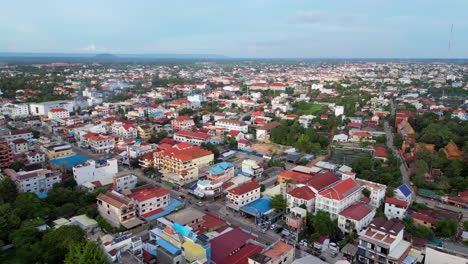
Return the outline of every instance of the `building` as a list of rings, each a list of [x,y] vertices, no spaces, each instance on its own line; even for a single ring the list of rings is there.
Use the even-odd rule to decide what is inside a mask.
[[[382,217],[377,217],[369,224],[368,228],[359,233],[358,258],[359,263],[373,264],[382,263],[386,263],[393,264],[402,263],[402,261],[407,255],[411,248],[411,243],[403,240],[404,226],[403,222],[396,219],[386,220]]]
[[[215,124],[216,128],[224,130],[226,132],[233,130],[239,131],[243,133],[248,133],[248,126],[245,122],[236,120],[225,119],[221,119],[215,122],[217,123]]]
[[[7,109],[5,110],[7,110],[9,117],[13,119],[20,118],[28,117],[30,114],[29,109],[29,105],[27,104],[10,104],[6,107]]]
[[[435,218],[425,214],[417,212],[411,212],[410,217],[413,218],[414,222],[415,225],[419,226],[423,226],[431,229],[438,220]]]
[[[262,254],[270,259],[271,260],[267,263],[270,264],[291,264],[294,260],[295,252],[295,248],[292,246],[281,241],[277,241],[277,242],[263,252]]]
[[[189,189],[189,193],[193,193],[192,194],[204,199],[212,199],[220,196],[223,195],[223,186],[224,182],[219,180],[214,181],[210,180],[199,180],[195,185],[190,188]]]
[[[16,139],[11,142],[11,146],[15,154],[25,153],[29,151],[29,145],[28,141],[22,138],[17,138],[19,139]]]
[[[0,137],[4,139],[4,140],[13,141],[13,140],[21,138],[26,140],[28,141],[32,139],[33,139],[33,135],[31,131],[25,130],[13,130],[1,135]]]
[[[213,167],[206,171],[206,177],[209,179],[214,180],[218,180],[223,182],[227,182],[228,181],[232,178],[234,177],[234,164],[229,162],[222,162],[214,165]]]
[[[440,263],[447,264],[466,264],[467,262],[467,255],[448,250],[441,247],[429,246],[427,246],[425,250],[426,256],[425,254],[425,259],[424,264],[442,264]]]
[[[396,218],[401,220],[405,217],[407,209],[409,204],[405,201],[390,197],[386,197],[385,199],[385,203],[384,212],[387,218],[391,219]]]
[[[190,207],[181,210],[177,212],[171,214],[165,217],[172,223],[174,223],[184,227],[188,227],[193,231],[195,232],[204,226],[205,222],[204,216],[206,215],[202,212],[194,208]]]
[[[49,111],[52,109],[63,108],[67,110],[68,112],[72,112],[74,111],[73,106],[73,102],[71,101],[48,101],[50,102],[34,103],[30,103],[29,105],[30,109],[30,113],[34,116],[48,116]]]
[[[301,205],[305,206],[307,211],[309,212],[313,212],[314,208],[316,194],[312,191],[312,189],[305,185],[301,187],[298,187],[287,193],[286,197],[288,206],[290,208],[296,207],[300,207]]]
[[[248,240],[253,240],[256,238],[253,235],[245,232],[240,228],[236,228],[232,230],[211,239],[211,260],[215,263],[228,263],[227,261],[230,257],[243,252],[248,245]]]
[[[13,158],[14,156],[13,151],[9,145],[6,141],[1,141],[0,144],[0,167],[2,168],[9,167],[13,162]]]
[[[405,201],[409,204],[411,204],[413,199],[413,192],[406,184],[402,184],[402,185],[394,189],[394,198]]]
[[[369,195],[370,200],[369,204],[372,206],[377,208],[380,207],[384,200],[387,188],[386,185],[381,184],[365,180],[360,179],[356,179],[356,180],[362,187],[366,189],[370,192],[370,197]]]
[[[109,153],[115,146],[115,137],[113,136],[104,135],[97,133],[88,133],[84,135],[83,134],[81,145],[89,148],[92,152],[102,154]]]
[[[131,174],[127,174],[125,175],[115,176],[113,179],[113,189],[119,192],[126,189],[134,189],[138,180],[137,176]]]
[[[192,130],[195,126],[195,124],[193,118],[189,116],[179,116],[171,121],[171,126],[174,131],[185,130]]]
[[[256,139],[260,141],[262,141],[269,142],[270,134],[270,133],[272,129],[277,127],[280,126],[280,123],[275,121],[266,124],[262,126],[257,127],[256,132]]]
[[[191,102],[191,106],[194,108],[199,108],[201,107],[201,103],[205,101],[205,99],[202,95],[198,94],[192,94],[187,96],[187,100]]]
[[[444,151],[446,155],[447,159],[452,160],[457,159],[463,161],[463,153],[453,141],[452,139],[444,148]]]
[[[141,140],[148,141],[151,137],[151,136],[153,133],[153,129],[148,125],[141,125],[137,127],[137,134],[138,138],[143,139]]]
[[[227,191],[226,199],[227,198],[226,204],[228,207],[237,211],[242,207],[252,202],[257,200],[261,198],[260,185],[255,181],[251,181],[249,182],[231,189]]]
[[[169,191],[163,188],[158,187],[154,187],[150,184],[148,184],[137,188],[130,191],[133,193],[127,195],[134,203],[136,206],[136,210],[138,215],[143,218],[147,218],[160,212],[159,208],[160,209],[170,205],[170,195]]]
[[[345,233],[352,233],[355,229],[357,233],[358,233],[369,225],[369,224],[373,219],[376,213],[376,208],[366,204],[359,202],[357,202],[339,213],[338,220],[338,227]]]
[[[133,139],[137,138],[138,134],[137,128],[132,124],[124,123],[120,122],[116,122],[111,126],[111,130],[113,134],[118,136],[123,139]]]
[[[299,233],[302,229],[307,220],[307,210],[300,207],[293,207],[289,209],[289,213],[285,216],[285,221],[289,228]]]
[[[264,170],[255,160],[247,159],[243,161],[242,160],[241,169],[242,173],[250,176],[254,178],[259,177],[261,176]]]
[[[93,160],[89,160],[85,162],[77,164],[73,168],[73,175],[77,185],[80,185],[87,182],[92,182],[107,179],[113,178],[118,172],[118,165],[117,160],[112,158],[108,160],[99,160],[97,161]]]
[[[344,114],[344,106],[338,105],[336,105],[334,110],[335,114],[336,117],[340,116]]]
[[[335,219],[338,218],[338,214],[359,200],[362,196],[362,188],[356,180],[350,178],[337,183],[326,189],[318,193],[316,200],[316,205],[315,212],[320,210],[325,211],[330,213],[331,218]]]
[[[111,192],[107,191],[109,192],[98,194],[97,201],[98,211],[101,216],[109,222],[112,226],[119,227],[123,225],[127,227],[129,223],[136,219],[136,208],[134,203],[120,194],[115,192]]]
[[[70,114],[68,110],[64,108],[53,108],[55,109],[50,109],[48,112],[48,118],[51,119],[61,119],[70,117]]]
[[[238,142],[238,143],[237,147],[242,150],[247,150],[251,148],[251,144],[248,140],[244,139],[240,139]]]
[[[67,144],[61,144],[57,145],[54,145],[47,147],[46,152],[47,150],[47,157],[50,159],[55,159],[69,156],[74,154],[71,145]]]
[[[203,133],[187,131],[183,130],[178,130],[180,131],[175,132],[173,137],[175,141],[181,142],[185,142],[190,144],[200,146],[201,144],[208,143],[210,142],[211,136],[207,134]]]
[[[62,181],[61,175],[56,172],[51,171],[46,169],[40,169],[32,171],[24,171],[16,172],[11,169],[5,169],[5,174],[11,177],[11,178],[16,184],[19,192],[32,192],[38,194],[47,193],[51,189],[52,189],[54,184]]]
[[[42,152],[29,152],[26,157],[28,162],[28,164],[37,164],[42,163],[46,161],[46,155]]]

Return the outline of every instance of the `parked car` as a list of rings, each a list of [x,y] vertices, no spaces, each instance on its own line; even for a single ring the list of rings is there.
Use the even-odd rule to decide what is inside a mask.
[[[202,206],[203,204],[202,200],[201,202],[200,200],[198,203],[197,201],[197,205]]]
[[[283,227],[279,227],[275,229],[274,228],[275,233],[281,233],[282,232],[284,228]]]

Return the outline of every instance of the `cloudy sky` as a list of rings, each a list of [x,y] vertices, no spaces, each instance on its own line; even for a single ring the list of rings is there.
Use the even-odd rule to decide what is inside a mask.
[[[167,53],[218,54],[235,57],[261,57],[358,58],[446,58],[448,54],[448,44],[451,24],[454,24],[451,58],[468,58],[468,0],[254,0],[108,0],[59,0],[16,0],[1,3],[0,16],[0,52],[10,52],[133,53]]]

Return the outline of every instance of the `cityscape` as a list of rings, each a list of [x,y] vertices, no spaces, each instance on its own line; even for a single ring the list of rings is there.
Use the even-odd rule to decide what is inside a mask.
[[[6,4],[6,18],[19,26],[0,30],[12,36],[0,43],[0,263],[35,263],[98,264],[110,263],[213,264],[411,264],[468,263],[468,63],[466,11],[440,6],[441,15],[453,10],[453,17],[440,16],[431,21],[433,29],[422,29],[404,46],[395,35],[404,35],[428,21],[435,7],[418,23],[419,10],[408,16],[398,3],[365,3],[362,13],[353,13],[357,7],[344,3],[347,13],[333,4],[319,4],[314,12],[308,3],[239,2],[235,4],[187,3],[186,8],[173,16],[160,11],[184,8],[176,4],[151,3],[141,12],[120,2],[112,6],[97,2],[92,10],[45,1],[44,6],[31,5],[50,17],[25,27],[38,16],[34,14],[20,22],[18,3]],[[423,32],[446,35],[441,47],[424,43]],[[394,41],[393,47],[380,38],[374,27],[379,23]],[[339,47],[330,33],[353,38]],[[112,24],[121,28],[121,33],[110,27],[96,36],[97,29]],[[244,12],[244,19],[237,26],[226,20],[238,18]],[[299,32],[328,39],[317,42]],[[399,15],[399,21],[393,29],[387,22]],[[76,37],[56,29],[72,29]],[[195,20],[186,10],[200,12]],[[148,36],[150,25],[159,36]],[[250,8],[268,6],[254,14]],[[64,24],[50,24],[49,18]],[[98,43],[79,48],[84,43]],[[287,17],[278,16],[282,9]]]

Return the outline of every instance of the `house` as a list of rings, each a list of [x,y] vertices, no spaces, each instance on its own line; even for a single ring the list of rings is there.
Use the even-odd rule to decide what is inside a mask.
[[[163,188],[158,187],[154,187],[150,184],[146,184],[148,185],[141,186],[131,190],[131,193],[127,195],[130,199],[136,205],[136,209],[137,215],[143,218],[147,218],[160,212],[159,208],[160,209],[170,205],[170,195],[169,191]]]
[[[123,139],[133,139],[137,138],[138,134],[137,128],[136,128],[134,124],[128,123],[119,122],[115,122],[111,127],[111,130],[113,134],[118,136]]]
[[[181,226],[187,227],[194,232],[203,227],[205,223],[204,224],[205,220],[204,218],[205,214],[202,212],[194,208],[190,207],[183,209],[179,211],[166,216],[167,220],[168,220],[173,223],[177,224]]]
[[[147,125],[139,125],[141,126],[137,126],[137,134],[138,138],[143,139],[141,140],[147,141],[150,139],[152,134],[153,134],[153,130],[151,126]]]
[[[251,234],[245,232],[240,228],[236,228],[232,230],[211,239],[211,259],[214,263],[227,264],[233,262],[226,262],[232,257],[242,253],[246,250],[249,245],[248,240],[254,240],[256,237]]]
[[[46,161],[46,157],[45,153],[41,152],[37,152],[35,151],[27,154],[26,159],[27,157],[28,164],[35,164],[42,163]],[[1,153],[0,155],[1,157]]]
[[[242,139],[244,139],[245,134],[240,131],[234,130],[232,130],[230,131],[226,134],[226,136],[235,138],[236,141],[238,141]]]
[[[453,141],[452,139],[444,148],[444,151],[446,155],[447,159],[452,160],[457,159],[463,161],[463,153]]]
[[[209,143],[211,138],[211,136],[207,134],[203,133],[188,131],[182,130],[180,130],[174,133],[174,140],[180,142],[185,142],[190,144],[199,146],[202,144]]]
[[[78,165],[73,166],[73,176],[78,186],[79,185],[88,182],[101,181],[99,180],[109,179],[113,178],[118,172],[118,164],[116,159],[113,158],[108,160],[89,160],[85,162],[77,164]]]
[[[61,119],[70,117],[69,111],[67,109],[61,108],[53,108],[55,109],[50,109],[48,112],[48,118],[51,119]]]
[[[360,202],[356,202],[339,213],[338,220],[338,227],[345,233],[351,233],[355,230],[359,233],[363,229],[367,227],[369,223],[373,220],[376,212],[376,208],[372,206]]]
[[[355,180],[351,178],[347,179],[337,183],[326,189],[318,193],[316,200],[316,205],[315,212],[320,210],[325,211],[330,213],[331,218],[335,219],[338,218],[338,214],[359,200],[362,196],[362,186]]]
[[[243,173],[250,176],[254,178],[259,177],[261,176],[264,170],[255,160],[247,159],[243,161],[242,160],[241,169],[242,173]]]
[[[219,180],[223,182],[226,182],[230,180],[230,179],[234,177],[234,164],[229,162],[222,162],[214,165],[213,167],[206,171],[206,176],[208,179],[215,180]]]
[[[271,130],[276,127],[280,126],[280,123],[275,121],[266,124],[262,126],[257,127],[256,132],[256,139],[260,141],[269,142],[270,134]]]
[[[192,194],[198,196],[199,198],[206,199],[212,199],[220,196],[223,195],[223,188],[224,182],[223,182],[219,180],[211,181],[213,180],[199,180],[198,182],[190,187],[188,191]]]
[[[195,126],[195,124],[193,118],[189,116],[179,116],[171,121],[171,126],[174,131],[185,130],[192,130]]]
[[[411,248],[411,243],[407,241],[403,240],[404,226],[403,222],[396,219],[386,220],[382,217],[375,218],[369,225],[368,228],[359,233],[358,258],[359,263],[402,263],[403,260],[407,255]]]
[[[238,149],[245,150],[247,150],[251,148],[252,146],[250,142],[248,140],[244,139],[240,139],[239,141],[238,139],[238,146],[237,144]]]
[[[386,161],[388,155],[385,147],[374,147],[374,158],[384,160],[382,161]]]
[[[67,144],[61,144],[57,145],[54,145],[47,147],[47,157],[50,159],[55,159],[70,156],[74,154],[71,145]]]
[[[288,227],[292,230],[298,233],[302,231],[302,227],[303,227],[307,220],[307,210],[303,208],[299,207],[293,207],[288,210],[289,212],[285,217],[285,221]]]
[[[97,201],[98,213],[105,219],[114,227],[119,227],[122,225],[128,228],[132,227],[136,224],[139,224],[140,222],[136,217],[136,206],[131,200],[126,198],[122,195],[116,192],[112,191],[107,191],[109,192],[98,194]]]
[[[226,206],[237,211],[243,206],[257,200],[261,197],[260,189],[260,185],[255,181],[251,181],[249,182],[231,189],[227,191],[226,199],[227,198],[226,202]]]
[[[394,190],[394,198],[405,201],[410,205],[413,199],[413,193],[412,189],[407,186],[406,184],[402,184]]]
[[[41,169],[30,171],[23,171],[17,172],[11,169],[5,169],[4,173],[12,179],[15,183],[19,192],[30,192],[34,193],[39,194],[47,193],[50,189],[52,189],[54,184],[62,181],[61,175],[58,172],[45,169]]]
[[[286,197],[288,206],[289,208],[304,206],[308,212],[313,212],[315,201],[316,194],[307,186],[301,186],[303,187],[298,187],[287,193]]]
[[[334,135],[333,140],[331,141],[341,143],[346,143],[348,140],[348,135],[344,133],[341,133],[337,135]]]
[[[409,120],[404,119],[398,124],[397,129],[397,133],[401,135],[401,136],[412,144],[415,142],[414,139],[415,132],[414,130],[408,121]]]
[[[362,187],[366,189],[370,192],[370,197],[369,195],[370,200],[369,204],[377,208],[381,205],[385,197],[387,187],[385,185],[365,180],[360,179],[356,179],[356,180]]]
[[[365,132],[354,132],[350,140],[355,141],[353,142],[367,141],[372,139],[372,137],[369,133]]]
[[[138,177],[134,175],[130,174],[126,174],[122,175],[116,176],[113,178],[113,189],[119,192],[126,189],[133,189],[135,188],[138,181]]]
[[[409,204],[405,201],[390,197],[386,197],[385,199],[385,203],[384,212],[387,218],[392,219],[392,218],[396,218],[401,220],[405,217],[407,209]]]
[[[410,217],[413,218],[414,222],[414,224],[420,226],[424,226],[428,228],[432,228],[433,226],[437,221],[437,219],[427,215],[421,213],[415,212],[411,212]]]
[[[127,231],[127,232],[118,233],[113,235],[106,235],[101,238],[102,242],[102,248],[110,264],[111,263],[139,263],[137,256],[141,256],[143,252],[142,247],[143,245],[141,237],[136,237],[131,233]]]
[[[97,133],[88,133],[84,135],[83,134],[81,145],[83,146],[87,146],[92,152],[101,154],[108,153],[115,147],[115,138],[114,136],[110,136],[104,135]]]
[[[20,138],[24,139],[28,141],[32,139],[33,139],[33,135],[31,131],[18,129],[20,130],[13,130],[1,135],[0,136],[2,138],[5,140],[12,141]]]
[[[262,253],[256,253],[251,256],[248,263],[261,264],[290,264],[294,262],[295,256],[295,251],[294,247],[281,241],[277,241],[277,242],[269,247]]]
[[[12,146],[12,148],[15,154],[25,153],[29,151],[29,145],[28,141],[22,138],[18,138],[18,139],[13,140],[11,144]]]
[[[310,180],[312,179],[313,175],[300,172],[296,171],[282,171],[278,176],[278,182],[292,181],[290,182],[294,184],[306,183]]]
[[[226,119],[218,119],[215,124],[216,128],[224,130],[226,132],[233,130],[239,131],[243,133],[248,133],[248,126],[245,122],[236,120]]]

